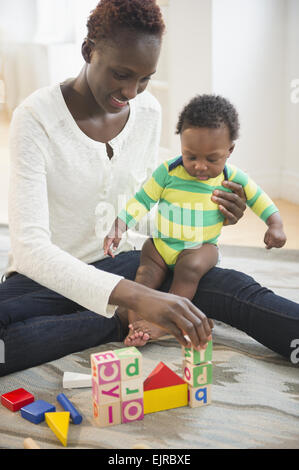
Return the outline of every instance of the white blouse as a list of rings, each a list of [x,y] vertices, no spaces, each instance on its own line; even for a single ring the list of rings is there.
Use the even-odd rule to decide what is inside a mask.
[[[130,102],[130,114],[126,125],[119,135],[109,142],[113,150],[113,159],[108,159],[106,144],[93,140],[83,133],[74,120],[65,102],[59,85],[38,89],[14,111],[10,134],[10,159],[9,222],[11,249],[7,273],[16,271],[90,310],[110,317],[115,309],[108,307],[108,301],[111,293],[122,277],[96,269],[88,263],[103,259],[103,240],[116,216],[124,206],[151,174],[157,165],[161,123],[161,109],[159,103],[149,92],[145,91]],[[145,237],[129,230],[115,253],[141,248]]]

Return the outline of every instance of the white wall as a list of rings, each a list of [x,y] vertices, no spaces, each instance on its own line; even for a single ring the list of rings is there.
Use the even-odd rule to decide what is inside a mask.
[[[240,115],[241,129],[240,138],[231,160],[246,171],[273,197],[281,197],[280,187],[281,173],[286,161],[285,150],[285,66],[285,48],[286,4],[285,0],[213,0],[213,92],[221,94],[231,100],[238,110]]]
[[[287,23],[285,48],[286,54],[286,68],[284,90],[285,112],[285,144],[283,164],[282,193],[284,198],[294,202],[299,203],[299,0],[287,0]]]

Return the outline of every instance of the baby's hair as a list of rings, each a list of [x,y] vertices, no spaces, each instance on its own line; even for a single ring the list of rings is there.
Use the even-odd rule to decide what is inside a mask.
[[[180,115],[176,130],[176,134],[181,134],[182,130],[188,127],[197,127],[218,128],[223,124],[227,126],[229,130],[231,140],[234,141],[238,138],[240,125],[238,114],[235,108],[228,100],[221,96],[203,94],[196,96],[186,105]]]
[[[88,19],[87,26],[88,34],[87,38],[94,42],[101,39],[113,39],[116,37],[118,28],[131,29],[129,30],[156,35],[161,37],[165,31],[165,26],[160,9],[155,0],[101,0],[96,7],[91,13]]]

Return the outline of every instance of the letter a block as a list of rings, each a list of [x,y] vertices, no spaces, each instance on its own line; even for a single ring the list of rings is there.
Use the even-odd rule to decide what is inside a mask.
[[[209,405],[211,402],[211,385],[205,385],[207,386],[199,387],[195,388],[195,387],[188,386],[188,398],[189,406],[192,408],[196,407],[200,407],[204,405]]]
[[[187,361],[183,361],[183,375],[184,381],[191,385],[193,387],[197,387],[213,383],[212,382],[212,362],[194,365]]]
[[[212,351],[213,349],[212,340],[208,342],[208,345],[206,349],[201,349],[198,351],[193,348],[194,347],[190,348],[182,347],[182,351],[183,353],[184,359],[192,364],[199,364],[209,362],[213,361],[212,360]]]

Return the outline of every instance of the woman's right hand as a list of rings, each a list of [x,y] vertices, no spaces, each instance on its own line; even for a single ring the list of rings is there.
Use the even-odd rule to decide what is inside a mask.
[[[151,289],[135,282],[123,279],[117,285],[112,292],[109,301],[110,304],[122,306],[132,310],[146,320],[157,325],[175,337],[181,345],[188,347],[192,344],[196,349],[206,347],[207,343],[211,338],[213,325],[213,321],[207,318],[205,314],[198,309],[191,301],[183,297]],[[190,341],[186,338],[186,334],[190,339]]]

